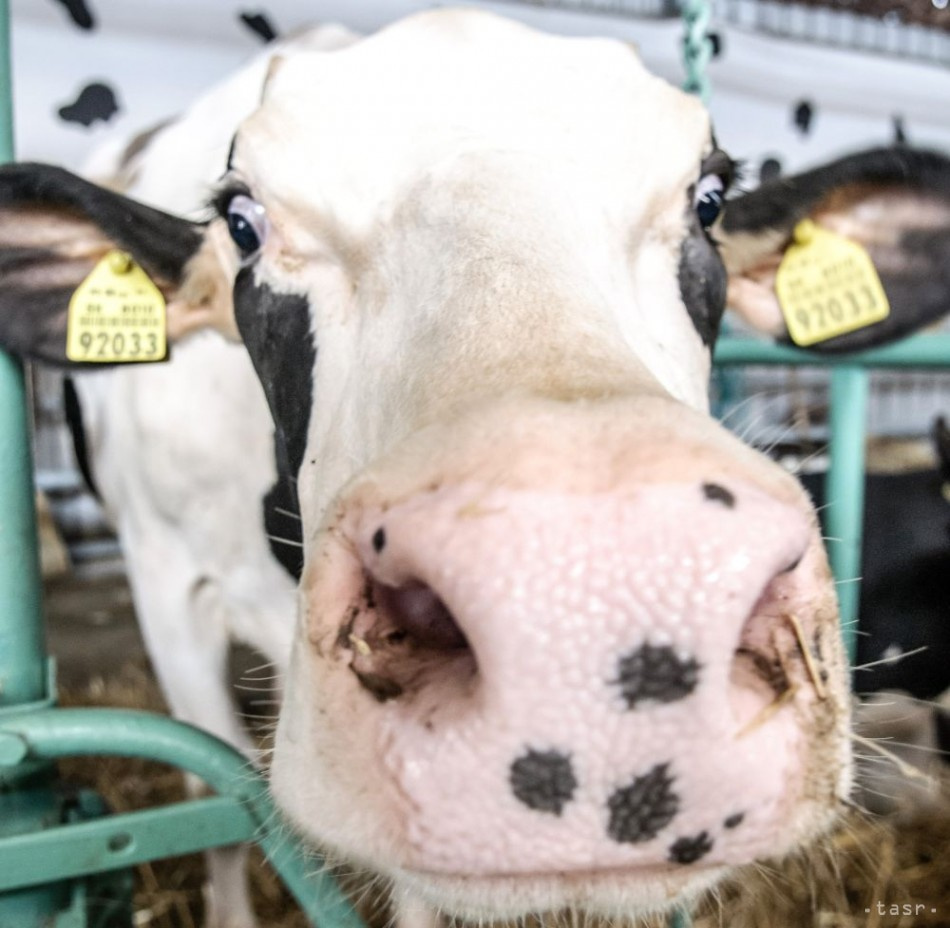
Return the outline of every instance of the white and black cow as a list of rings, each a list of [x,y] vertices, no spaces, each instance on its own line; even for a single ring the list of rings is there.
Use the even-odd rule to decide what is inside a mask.
[[[568,908],[613,915],[658,909],[692,896],[738,865],[797,846],[827,830],[850,787],[849,698],[832,585],[813,512],[798,482],[727,434],[706,413],[710,351],[725,304],[728,271],[736,306],[767,324],[774,309],[769,276],[801,217],[832,223],[885,209],[892,220],[865,241],[894,300],[936,315],[945,309],[950,163],[936,155],[901,150],[872,152],[732,200],[718,218],[734,170],[699,103],[649,75],[622,42],[550,37],[483,12],[441,11],[415,16],[338,52],[290,50],[271,66],[260,106],[239,128],[213,199],[219,218],[200,224],[148,208],[56,169],[28,164],[2,170],[2,342],[25,355],[63,361],[65,302],[99,255],[112,246],[129,250],[166,292],[180,355],[217,341],[201,327],[241,333],[276,424],[278,455],[297,482],[304,557],[295,640],[273,767],[274,792],[295,825],[310,838],[391,879],[398,904],[486,920]],[[180,462],[147,460],[152,480],[181,479]],[[216,489],[245,466],[239,453],[212,476]]]
[[[859,735],[882,741],[883,748],[928,774],[928,778],[906,776],[906,768],[866,749],[857,769],[858,800],[862,806],[878,813],[896,812],[910,819],[939,801],[943,763],[950,763],[950,625],[947,606],[950,584],[950,431],[942,417],[933,426],[935,467],[900,473],[870,473],[865,477],[861,592],[858,613],[859,631],[852,688],[862,699],[856,706],[855,729]],[[820,513],[824,510],[824,474],[801,477]]]

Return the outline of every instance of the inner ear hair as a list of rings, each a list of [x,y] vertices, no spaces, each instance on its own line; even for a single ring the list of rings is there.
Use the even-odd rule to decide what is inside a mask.
[[[209,223],[201,246],[186,265],[181,285],[168,305],[168,334],[173,341],[202,328],[213,328],[229,340],[240,341],[240,336],[234,318],[232,295],[233,285],[238,269],[238,262],[224,221],[219,219]]]

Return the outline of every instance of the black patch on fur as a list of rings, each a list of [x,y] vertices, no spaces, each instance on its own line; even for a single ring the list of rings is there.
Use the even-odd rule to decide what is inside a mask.
[[[383,527],[379,527],[374,533],[372,537],[372,544],[374,551],[378,554],[384,549],[386,542],[386,535]]]
[[[936,733],[937,750],[942,753],[942,758],[945,764],[950,765],[950,710],[944,709],[938,706],[934,710],[934,721]]]
[[[608,836],[618,843],[637,843],[651,840],[673,820],[679,808],[679,797],[673,790],[673,779],[668,772],[669,764],[659,764],[643,775],[634,779],[628,786],[617,789],[608,800],[607,806],[609,815]]]
[[[714,844],[705,830],[694,837],[685,837],[677,839],[669,848],[669,860],[674,863],[691,864],[702,858],[712,850]]]
[[[814,106],[807,100],[802,100],[796,106],[793,112],[793,123],[802,135],[806,135],[810,132],[814,116]]]
[[[278,460],[278,480],[263,498],[263,516],[265,529],[272,555],[295,580],[300,581],[303,563],[302,525],[299,515],[299,503],[294,483],[287,477]]]
[[[937,700],[950,686],[950,622],[947,615],[947,593],[950,574],[950,542],[946,531],[950,507],[942,494],[943,477],[937,468],[894,474],[866,474],[864,484],[864,529],[861,549],[862,577],[859,606],[860,632],[857,637],[853,690],[860,695],[886,689],[902,689],[919,700]],[[824,474],[807,474],[799,476],[815,505],[827,534]],[[907,655],[899,661],[881,662],[881,654],[894,643]]]
[[[690,187],[688,194],[687,235],[682,243],[678,271],[678,277],[681,296],[691,319],[704,344],[710,348],[715,342],[726,303],[727,276],[721,257],[700,222],[693,204],[694,188]]]
[[[744,813],[740,812],[741,813],[735,813],[724,820],[724,827],[728,829],[732,829],[738,826],[744,820]]]
[[[736,504],[735,496],[727,489],[719,484],[711,483],[704,483],[702,486],[703,494],[707,500],[720,503],[729,509],[733,509]]]
[[[278,34],[268,17],[262,12],[243,12],[239,14],[239,18],[249,29],[266,43],[270,42],[277,38]]]
[[[509,776],[510,785],[516,798],[531,809],[560,815],[564,807],[572,798],[578,784],[572,768],[570,756],[556,751],[541,752],[530,749],[512,763]]]
[[[93,82],[83,87],[74,103],[64,105],[58,109],[58,115],[63,121],[80,124],[87,128],[97,121],[109,122],[120,109],[114,92],[110,86],[101,82]]]
[[[944,482],[950,482],[950,432],[945,417],[939,415],[934,423],[932,434],[934,445],[937,453],[939,469]]]
[[[85,0],[58,0],[66,9],[75,25],[85,30],[90,30],[94,29],[96,24],[93,16],[86,4]]]
[[[760,183],[764,183],[776,179],[782,175],[782,164],[779,158],[773,156],[769,156],[762,161],[759,170],[759,179]]]
[[[246,267],[238,273],[233,292],[236,322],[264,390],[276,426],[275,439],[278,466],[284,460],[288,478],[295,480],[304,457],[313,399],[313,381],[317,352],[311,330],[311,316],[308,298],[298,294],[282,294],[254,281],[252,268]]]
[[[903,116],[898,114],[892,117],[893,137],[893,143],[896,145],[906,145],[908,140]]]
[[[82,412],[81,403],[72,378],[67,376],[63,380],[64,413],[71,436],[76,461],[85,482],[91,493],[98,499],[102,499],[92,471],[87,439]]]
[[[646,644],[618,660],[618,677],[610,682],[620,686],[621,694],[629,709],[636,708],[640,703],[649,701],[668,703],[684,698],[692,692],[698,682],[699,664],[693,658],[682,660],[671,647],[665,645],[659,646]]]

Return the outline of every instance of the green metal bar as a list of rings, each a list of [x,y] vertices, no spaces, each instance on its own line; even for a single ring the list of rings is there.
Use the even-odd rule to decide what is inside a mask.
[[[683,41],[683,55],[687,76],[684,86],[685,90],[698,96],[704,104],[708,104],[711,92],[711,84],[707,74],[707,68],[712,56],[712,41],[708,33],[708,28],[711,16],[708,0],[682,0],[682,16],[685,27],[685,33]]]
[[[0,710],[18,704],[39,702],[45,698],[46,658],[40,604],[40,584],[36,537],[34,498],[25,388],[20,363],[0,352],[0,510]],[[11,90],[7,0],[0,0],[0,162],[12,158]]]
[[[836,579],[844,642],[852,662],[856,653],[857,618],[860,595],[861,548],[863,535],[865,426],[869,389],[869,368],[950,368],[950,334],[914,335],[888,346],[848,355],[825,355],[749,338],[723,338],[716,347],[715,362],[720,365],[752,364],[831,367],[829,469],[825,482],[827,506],[825,521],[829,537],[827,544],[830,564]]]
[[[899,342],[883,347],[846,355],[827,355],[746,337],[728,337],[718,340],[714,354],[714,362],[722,366],[751,364],[830,367],[844,364],[861,367],[922,368],[950,367],[950,335],[941,333],[911,336]]]
[[[691,916],[685,909],[679,908],[674,911],[669,920],[669,928],[690,928],[691,922]]]
[[[176,720],[137,711],[104,709],[58,709],[0,717],[0,745],[7,744],[0,754],[17,761],[17,745],[20,759],[48,762],[65,756],[134,756],[174,765],[197,775],[222,796],[242,803],[254,824],[253,837],[313,923],[338,928],[364,928],[363,923],[317,855],[307,852],[281,819],[271,799],[266,784],[241,754],[215,737]],[[202,841],[193,845],[194,849],[219,844],[218,836],[204,832]],[[6,844],[0,841],[0,873],[8,862]]]
[[[22,369],[18,362],[4,353],[0,352],[0,535],[0,710],[28,703],[41,702],[46,696],[46,657],[40,603],[39,566],[37,552],[31,452],[28,436],[26,397]]]
[[[0,163],[13,160],[13,153],[12,86],[10,52],[8,0],[0,0]]]
[[[836,579],[842,635],[851,664],[856,656],[864,507],[865,446],[866,413],[869,390],[869,374],[866,369],[848,364],[834,367],[831,381],[829,467],[825,480],[825,499],[830,503],[826,515],[827,545],[830,565]]]
[[[34,496],[25,389],[22,368],[18,362],[0,351],[0,719],[45,703],[53,696],[47,690],[47,666],[40,600],[40,582],[35,522]],[[60,809],[51,786],[53,771],[49,765],[31,763],[19,764],[0,769],[0,841],[40,828],[55,820]],[[61,884],[28,888],[0,896],[0,928],[27,928],[51,924],[51,917],[68,903],[68,886]],[[8,1],[0,0],[0,164],[13,159],[12,98]]]
[[[59,826],[12,837],[4,845],[4,865],[0,870],[0,892],[125,868],[146,861],[192,853],[210,846],[220,846],[253,840],[258,827],[247,808],[237,799],[218,796],[119,815],[113,815],[90,821]]]

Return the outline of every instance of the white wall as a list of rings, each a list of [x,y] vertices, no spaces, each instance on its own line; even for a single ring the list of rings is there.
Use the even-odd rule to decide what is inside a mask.
[[[89,0],[99,22],[96,30],[85,33],[72,24],[64,7],[53,0],[12,0],[17,152],[20,158],[52,161],[76,167],[99,141],[129,134],[177,112],[197,91],[232,69],[260,47],[260,40],[238,21],[239,11],[258,8],[232,0]],[[712,109],[721,145],[750,164],[750,181],[763,157],[776,154],[788,171],[858,147],[886,143],[892,139],[891,116],[901,113],[911,142],[950,150],[950,99],[945,68],[809,46],[718,27],[725,40],[725,55],[710,66],[714,87]],[[651,69],[677,83],[681,82],[680,43],[682,28],[678,21],[637,21],[551,10],[511,2],[475,3],[553,31],[578,34],[611,34],[637,43]],[[367,32],[414,10],[440,5],[419,0],[261,0],[261,8],[281,32],[318,20],[336,20]],[[61,105],[72,102],[84,85],[98,79],[114,87],[121,110],[108,124],[99,122],[89,127],[62,122],[55,113]],[[805,137],[792,125],[791,110],[803,98],[816,106],[812,131]]]

